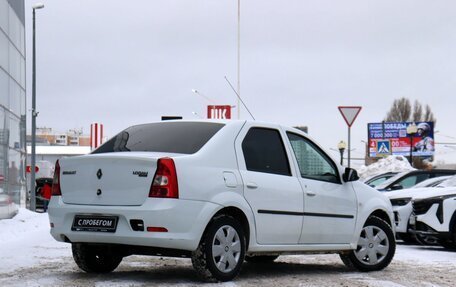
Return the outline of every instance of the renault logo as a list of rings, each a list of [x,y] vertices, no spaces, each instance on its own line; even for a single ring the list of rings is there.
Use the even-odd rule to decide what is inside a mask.
[[[102,175],[102,171],[100,168],[97,172],[97,174],[96,174],[98,179],[102,179],[101,178],[103,174]]]

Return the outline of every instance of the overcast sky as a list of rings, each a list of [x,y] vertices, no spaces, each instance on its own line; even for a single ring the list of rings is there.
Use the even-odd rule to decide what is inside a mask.
[[[286,125],[307,125],[311,136],[316,139],[327,149],[336,147],[338,142],[347,138],[347,127],[336,107],[343,105],[361,105],[363,109],[352,129],[352,156],[361,157],[365,154],[361,140],[367,140],[367,123],[382,121],[395,98],[406,97],[430,105],[438,121],[436,140],[442,142],[456,142],[455,114],[456,104],[456,1],[382,0],[339,1],[241,0],[241,95],[257,120],[275,122]],[[130,125],[160,120],[161,115],[180,115],[187,119],[197,118],[191,112],[205,116],[208,102],[190,91],[196,89],[219,104],[236,104],[236,98],[224,79],[225,75],[236,85],[237,29],[237,0],[162,0],[158,1],[77,0],[47,0],[44,9],[37,11],[37,109],[40,113],[36,125],[49,127],[62,132],[72,128],[83,128],[87,133],[92,122],[103,122],[106,135],[111,136]],[[35,1],[26,0],[28,55],[28,77],[31,78],[31,6]],[[456,150],[437,145],[439,155],[455,157]],[[28,84],[28,106],[31,107],[31,80]],[[249,119],[247,112],[242,109],[240,118]]]

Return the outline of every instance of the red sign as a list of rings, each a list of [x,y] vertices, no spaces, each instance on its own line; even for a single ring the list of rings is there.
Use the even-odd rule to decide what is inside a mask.
[[[229,105],[209,105],[207,109],[207,118],[210,119],[231,119],[231,106]]]
[[[356,119],[362,108],[361,106],[339,106],[338,108],[347,124],[350,128],[352,124],[353,124]]]
[[[92,123],[90,127],[91,132],[90,137],[90,145],[93,150],[102,144],[103,136],[103,124],[97,123]]]
[[[26,173],[31,173],[31,166],[27,165],[26,168]],[[36,174],[39,170],[39,167],[37,166],[35,166],[35,172]]]

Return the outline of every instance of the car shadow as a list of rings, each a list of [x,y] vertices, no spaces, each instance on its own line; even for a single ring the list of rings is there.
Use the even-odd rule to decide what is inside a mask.
[[[135,266],[121,265],[116,271],[106,274],[92,274],[83,272],[77,269],[71,272],[65,272],[58,277],[66,277],[67,280],[76,281],[84,285],[99,281],[110,284],[121,284],[124,282],[143,284],[156,284],[160,285],[183,284],[198,285],[202,283],[196,274],[190,262],[184,265],[174,266],[165,264],[157,266],[146,266]],[[353,271],[345,267],[342,262],[339,264],[327,264],[292,263],[280,262],[258,263],[252,263],[244,262],[240,274],[235,280],[245,281],[274,279],[275,280],[285,277],[290,277],[306,275],[307,276],[327,276],[344,274],[348,274]]]

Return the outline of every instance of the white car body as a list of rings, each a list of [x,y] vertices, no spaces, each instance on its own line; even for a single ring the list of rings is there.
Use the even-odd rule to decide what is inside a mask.
[[[397,234],[400,235],[408,232],[408,225],[410,217],[413,211],[412,202],[412,198],[420,193],[425,192],[429,190],[429,188],[416,188],[403,190],[393,191],[385,193],[391,202],[394,214],[395,229]]]
[[[413,229],[412,231],[423,236],[428,236],[436,238],[438,242],[445,244],[447,241],[452,242],[456,248],[456,187],[447,187],[443,188],[439,188],[433,191],[425,192],[414,198],[413,203],[413,214],[410,219],[410,223]]]
[[[355,250],[364,225],[373,214],[390,224],[394,221],[390,202],[384,195],[359,181],[344,182],[342,176],[346,170],[334,160],[325,154],[337,171],[337,183],[301,178],[298,163],[286,133],[291,133],[308,141],[323,153],[321,148],[304,133],[296,129],[266,123],[243,121],[210,121],[225,125],[198,151],[191,154],[155,152],[121,152],[101,153],[62,159],[60,163],[58,176],[61,189],[61,196],[52,196],[49,206],[49,214],[52,235],[57,241],[89,243],[118,244],[132,246],[143,246],[181,251],[185,254],[196,251],[208,225],[216,215],[225,212],[233,212],[242,219],[247,235],[247,255],[317,252],[343,252]],[[242,143],[251,129],[270,129],[280,133],[289,163],[290,175],[286,176],[271,173],[251,171],[247,167]],[[171,158],[175,165],[178,180],[179,198],[153,198],[148,196],[153,178],[157,168],[157,159]],[[109,215],[118,217],[116,232],[92,232],[85,230],[71,230],[76,215]],[[143,220],[144,231],[134,231],[130,220]],[[146,232],[150,228],[165,228],[167,232]],[[169,123],[194,123],[199,121],[169,121]],[[101,170],[102,176],[97,178]]]
[[[408,233],[410,216],[412,215],[413,211],[412,200],[418,197],[418,198],[435,195],[437,196],[441,192],[443,187],[456,186],[456,176],[443,176],[441,177],[431,178],[420,183],[413,188],[388,192],[384,194],[391,200],[395,221],[396,233],[399,235]],[[436,186],[434,185],[440,183]]]

